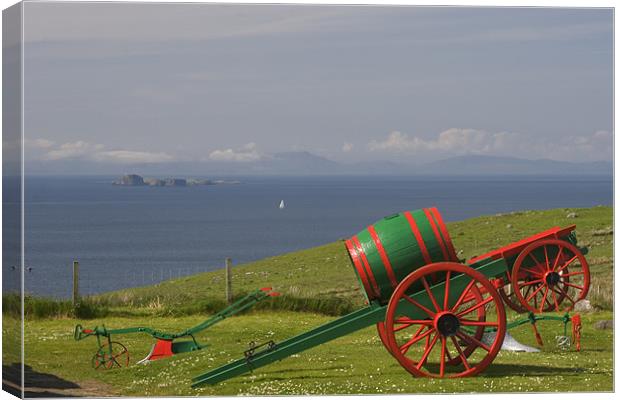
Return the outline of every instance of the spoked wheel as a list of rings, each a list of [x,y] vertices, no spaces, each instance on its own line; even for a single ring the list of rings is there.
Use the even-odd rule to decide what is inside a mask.
[[[478,346],[475,341],[482,341],[485,330],[485,325],[479,325],[475,327],[472,326],[470,330],[473,330],[473,336],[475,340],[474,342],[469,342],[461,340],[460,345],[465,348],[462,351],[465,358],[469,357]],[[459,306],[460,310],[464,310],[476,304],[478,304],[484,300],[483,296],[478,286],[472,285],[467,294],[463,297],[461,305]],[[486,322],[486,307],[478,307],[476,310],[476,315],[468,316],[470,318],[474,318],[479,322]],[[458,365],[462,363],[462,358],[460,357],[451,358],[450,354],[448,352],[447,363],[450,365]]]
[[[389,343],[387,339],[385,326],[384,322],[380,322],[376,324],[378,335],[382,343],[387,350],[391,353],[391,349],[389,345]]]
[[[391,298],[386,312],[385,335],[391,349],[391,353],[405,369],[415,376],[438,377],[464,377],[478,374],[490,364],[500,350],[506,330],[505,310],[501,299],[495,288],[484,275],[465,265],[448,262],[442,262],[425,266],[408,275],[396,288]],[[446,282],[445,287],[433,290],[429,284],[431,274],[436,274]],[[488,344],[481,340],[485,329],[497,331],[492,343]],[[420,295],[411,295],[413,289],[422,287],[422,296],[428,297],[428,301],[424,301]],[[460,275],[458,282],[450,282],[450,279]]]
[[[515,311],[519,313],[523,313],[528,310],[521,304],[516,296],[515,290],[511,283],[507,284],[497,289],[498,293],[506,305]]]
[[[387,336],[384,322],[377,322],[377,332],[384,346],[388,353],[392,354],[392,349],[388,340]],[[462,343],[465,348],[462,353],[467,357],[476,349],[477,345],[472,343]],[[474,334],[474,338],[477,340],[481,340],[484,333],[484,326],[479,326]],[[462,361],[460,357],[454,358],[448,358],[447,363],[450,365],[459,365]],[[484,307],[480,307],[478,310],[479,315],[479,321],[484,321]],[[482,296],[480,296],[480,301],[482,301]],[[469,302],[464,301],[467,305]]]
[[[572,309],[576,302],[585,298],[588,292],[590,283],[590,275],[588,263],[577,247],[563,240],[547,239],[530,244],[518,256],[513,267],[512,276],[512,285],[519,288],[515,294],[520,303],[530,311],[537,313],[548,311],[568,311]]]
[[[92,365],[94,369],[105,369],[120,368],[128,366],[129,362],[129,353],[126,347],[122,344],[118,342],[113,341],[111,342],[106,342],[97,350],[92,359]]]
[[[462,300],[462,307],[468,307],[484,300],[481,292],[476,286],[472,286]],[[376,324],[379,337],[384,346],[391,355],[392,351],[387,336],[384,322],[380,322]],[[462,353],[467,357],[476,349],[477,345],[474,343],[460,342],[465,348]],[[485,327],[481,325],[476,328],[473,336],[476,340],[481,341],[484,334]],[[479,322],[485,321],[486,315],[484,306],[477,309],[477,318]],[[454,358],[448,358],[447,364],[451,365],[459,365],[463,360],[459,357]],[[437,279],[437,274],[433,274],[428,281]]]

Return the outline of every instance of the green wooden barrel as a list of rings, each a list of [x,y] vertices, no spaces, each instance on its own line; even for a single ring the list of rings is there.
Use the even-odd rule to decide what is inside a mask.
[[[387,303],[392,293],[400,281],[413,271],[425,265],[442,261],[458,261],[453,245],[445,225],[437,209],[433,208],[402,212],[384,218],[345,241],[345,245],[349,254],[356,273],[366,293],[368,300],[378,299],[382,304]]]

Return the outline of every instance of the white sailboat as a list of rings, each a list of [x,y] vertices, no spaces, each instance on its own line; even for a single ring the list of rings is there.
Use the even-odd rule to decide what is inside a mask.
[[[279,209],[284,209],[285,207],[284,199],[283,201],[282,199],[279,205]]]

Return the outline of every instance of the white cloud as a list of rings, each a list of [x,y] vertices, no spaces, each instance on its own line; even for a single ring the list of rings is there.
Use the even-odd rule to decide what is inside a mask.
[[[220,149],[213,151],[209,154],[209,159],[216,161],[250,162],[258,160],[262,158],[262,154],[258,151],[256,143],[248,143],[240,149],[235,150],[231,148],[225,149]]]
[[[36,139],[26,139],[28,138],[24,139],[24,144],[26,147],[39,148],[45,149],[53,146],[54,142],[49,140],[40,138]]]
[[[349,142],[345,142],[342,147],[342,152],[348,153],[348,152],[352,151],[352,150],[354,146],[353,144]]]
[[[42,156],[43,160],[51,161],[68,160],[80,160],[101,162],[105,163],[126,164],[159,163],[173,161],[174,157],[162,152],[151,152],[127,150],[120,149],[116,150],[107,150],[105,146],[101,144],[94,144],[80,140],[78,141],[65,143],[54,147],[53,142],[42,139],[38,139],[38,147],[44,147],[49,150]]]
[[[100,144],[93,144],[80,140],[78,141],[65,143],[47,152],[44,158],[48,160],[54,160],[73,159],[85,157],[94,154],[98,151],[102,150],[104,146]]]
[[[547,144],[546,149],[547,153],[551,155],[554,159],[578,161],[583,161],[602,160],[611,161],[613,158],[613,135],[610,131],[601,130],[593,132],[591,135],[573,136],[569,137],[562,141],[558,141]]]
[[[512,132],[490,132],[474,129],[451,128],[438,134],[435,138],[427,139],[395,131],[391,133],[383,140],[374,140],[368,143],[368,150],[415,155],[421,155],[428,156],[431,152],[437,156],[444,156],[470,154],[476,154],[519,157],[528,159],[541,158],[568,161],[579,161],[612,160],[612,134],[607,131],[596,131],[590,135],[578,136],[568,136],[561,138],[549,138],[544,135],[529,135]]]
[[[452,128],[442,132],[434,139],[427,140],[416,136],[410,137],[409,135],[396,131],[389,134],[387,138],[381,141],[372,141],[368,144],[369,150],[384,150],[402,152],[410,152],[427,151],[431,150],[459,153],[467,153],[471,152],[482,153],[488,153],[499,147],[504,146],[515,135],[506,132],[494,133],[489,133],[481,130],[469,129]]]

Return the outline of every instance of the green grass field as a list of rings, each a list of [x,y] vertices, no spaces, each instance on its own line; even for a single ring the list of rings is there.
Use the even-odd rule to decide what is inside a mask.
[[[562,351],[555,348],[554,336],[562,333],[561,323],[552,321],[538,323],[546,347],[542,353],[519,353],[501,352],[484,374],[474,378],[444,380],[413,378],[386,351],[377,336],[374,327],[367,328],[247,374],[217,385],[193,389],[189,387],[192,377],[241,356],[249,341],[281,340],[334,318],[314,314],[286,312],[259,312],[228,319],[200,335],[199,339],[211,346],[198,352],[181,354],[146,365],[133,364],[147,354],[154,340],[145,335],[129,335],[115,338],[130,348],[132,362],[129,368],[95,372],[90,365],[90,360],[96,349],[95,338],[74,342],[71,329],[78,320],[52,320],[28,321],[26,325],[26,363],[36,370],[54,374],[75,382],[101,380],[115,391],[99,395],[164,396],[180,395],[281,394],[320,394],[454,392],[485,392],[612,391],[612,330],[598,331],[592,328],[595,320],[612,318],[610,311],[585,315],[581,352]],[[201,316],[178,318],[111,318],[105,321],[108,327],[127,326],[142,323],[172,330],[197,323]],[[529,324],[511,331],[513,335],[524,344],[536,346]]]
[[[583,315],[582,352],[562,351],[555,347],[555,336],[563,333],[560,322],[540,322],[539,327],[546,345],[541,353],[518,353],[502,352],[482,375],[472,378],[444,380],[412,378],[382,346],[374,327],[370,327],[220,384],[192,390],[189,385],[191,377],[242,356],[248,342],[280,341],[336,318],[335,314],[362,307],[364,300],[341,241],[234,267],[234,289],[239,293],[270,285],[285,296],[264,302],[252,312],[230,318],[200,334],[196,339],[211,346],[198,352],[182,354],[146,365],[133,364],[146,355],[154,341],[150,336],[137,334],[115,337],[130,349],[132,360],[130,367],[120,370],[94,371],[89,364],[96,349],[96,341],[93,337],[75,343],[72,330],[76,323],[91,327],[104,323],[109,328],[144,325],[167,331],[177,331],[191,326],[206,318],[215,304],[222,304],[224,293],[224,273],[219,271],[168,281],[155,286],[130,289],[104,294],[92,300],[108,307],[107,317],[88,320],[69,318],[29,318],[25,325],[26,363],[38,372],[50,373],[79,384],[101,383],[99,396],[123,395],[146,396],[251,394],[256,395],[299,394],[524,392],[609,391],[613,390],[613,331],[593,329],[597,320],[612,319],[613,257],[613,235],[605,230],[613,225],[612,210],[609,206],[588,209],[564,209],[525,212],[483,217],[447,224],[460,258],[467,258],[499,247],[555,225],[577,224],[578,244],[590,247],[588,256],[593,278],[590,299],[598,310]],[[536,346],[529,324],[510,331],[521,343]],[[3,325],[4,338],[14,336],[13,328],[19,321]],[[325,307],[325,313],[295,312],[290,310],[320,310]],[[6,350],[4,363],[15,361]],[[341,310],[332,306],[339,303],[348,304]],[[565,217],[572,212],[577,213],[576,219]],[[511,312],[508,319],[513,320],[519,317]],[[4,351],[11,344],[3,341]],[[5,323],[13,317],[4,315]],[[325,303],[316,303],[316,299],[324,299]]]

